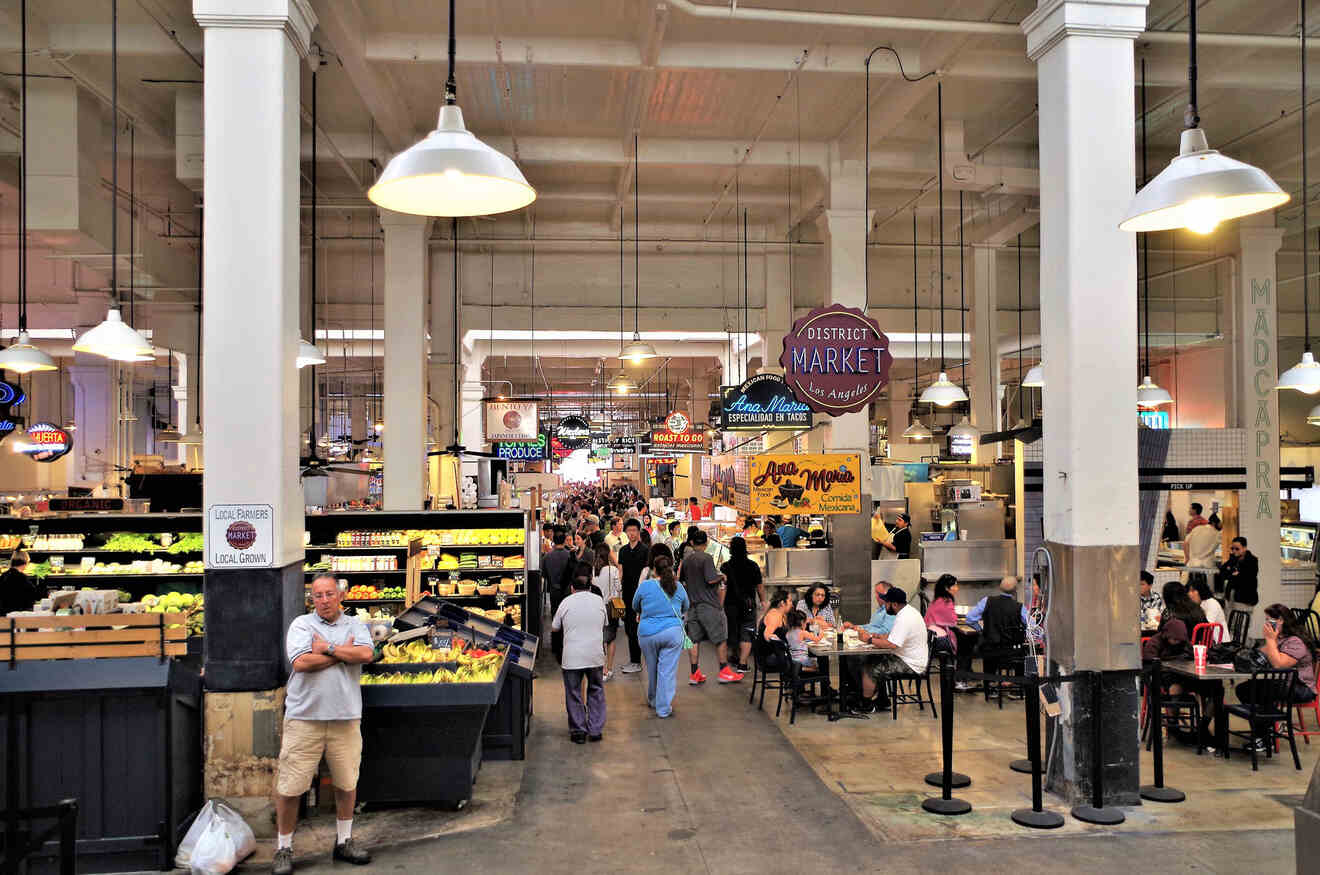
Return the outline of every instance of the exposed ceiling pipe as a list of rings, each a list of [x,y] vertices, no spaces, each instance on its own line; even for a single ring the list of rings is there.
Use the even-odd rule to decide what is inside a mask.
[[[1019,23],[1013,23],[949,19],[751,8],[735,4],[718,6],[700,4],[687,0],[667,0],[671,8],[698,18],[750,21],[799,26],[811,25],[873,30],[937,32],[1025,39]],[[1247,49],[1271,49],[1294,50],[1297,42],[1295,37],[1263,34],[1197,33],[1197,41],[1200,46],[1217,46]],[[1186,45],[1187,33],[1182,31],[1148,31],[1138,37],[1138,41],[1150,44]]]

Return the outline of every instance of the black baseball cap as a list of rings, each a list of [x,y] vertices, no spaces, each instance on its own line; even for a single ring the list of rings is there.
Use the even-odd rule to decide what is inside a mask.
[[[886,603],[892,603],[907,604],[907,595],[904,590],[896,586],[891,586],[888,591],[884,594],[883,598]]]

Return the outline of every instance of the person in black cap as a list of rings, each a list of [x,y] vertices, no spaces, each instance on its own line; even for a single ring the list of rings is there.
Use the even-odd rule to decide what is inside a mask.
[[[895,558],[904,559],[910,557],[912,537],[910,526],[910,516],[905,512],[899,512],[896,517],[895,525],[889,541],[882,544],[883,548],[892,551],[896,554]]]
[[[892,627],[888,635],[876,635],[859,629],[859,637],[862,641],[887,652],[867,659],[861,679],[862,694],[865,700],[872,700],[873,708],[882,709],[888,705],[884,682],[888,676],[903,673],[924,674],[928,666],[929,656],[925,624],[921,614],[907,603],[907,594],[900,588],[892,585],[884,595],[886,612],[894,618]]]

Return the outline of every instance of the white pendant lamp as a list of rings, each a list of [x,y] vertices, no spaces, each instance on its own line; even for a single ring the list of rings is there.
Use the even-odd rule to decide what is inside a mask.
[[[1139,407],[1152,408],[1173,403],[1173,399],[1169,392],[1154,383],[1151,377],[1147,375],[1143,379],[1141,383],[1137,388],[1137,403]]]
[[[18,322],[19,332],[15,343],[0,352],[0,370],[8,370],[20,374],[56,370],[55,362],[49,355],[32,344],[27,329],[27,287],[26,218],[27,188],[26,181],[27,157],[27,63],[26,0],[21,1],[21,116],[19,194],[20,224],[18,246],[19,266],[18,275],[19,318]]]
[[[139,333],[124,322],[117,306],[109,310],[105,321],[79,336],[72,346],[74,351],[87,353],[118,361],[130,362],[142,360],[143,356],[151,355],[153,349],[150,343]]]
[[[939,170],[937,175],[938,181],[939,203],[937,209],[939,225],[939,266],[941,349],[941,366],[937,380],[924,390],[919,399],[921,403],[930,403],[944,408],[969,399],[961,387],[949,381],[945,368],[944,283],[943,159],[944,152],[943,143],[942,91],[942,83],[937,83],[938,153]]]
[[[449,74],[445,87],[445,105],[441,107],[437,128],[421,141],[393,157],[367,195],[372,202],[385,209],[415,215],[454,217],[489,215],[520,209],[535,201],[536,193],[511,159],[481,141],[465,128],[462,113],[456,102],[454,0],[450,0]]]
[[[658,354],[652,345],[640,339],[639,335],[635,333],[631,342],[624,347],[620,356],[633,364],[640,364],[646,360],[656,358]]]
[[[1287,370],[1280,376],[1277,388],[1295,390],[1307,395],[1320,393],[1320,364],[1317,364],[1312,353],[1309,326],[1309,257],[1307,241],[1308,227],[1308,172],[1306,118],[1306,50],[1305,3],[1301,2],[1301,86],[1302,104],[1300,124],[1301,130],[1302,188],[1302,261],[1304,336],[1304,351],[1300,362]]]
[[[608,389],[620,395],[624,395],[631,391],[635,391],[637,387],[627,375],[627,374],[621,371],[618,375],[611,379],[607,385]]]
[[[1320,426],[1320,405],[1318,405],[1310,410],[1306,419],[1307,423],[1313,425]]]
[[[1197,112],[1196,47],[1196,0],[1189,0],[1189,103],[1185,116],[1186,129],[1181,133],[1180,152],[1167,167],[1137,193],[1119,229],[1134,232],[1145,232],[1185,228],[1199,234],[1209,234],[1221,222],[1272,209],[1288,202],[1289,196],[1264,171],[1210,149]]]
[[[1027,372],[1021,383],[1022,387],[1029,388],[1042,388],[1044,384],[1042,365],[1038,364],[1031,367]]]
[[[975,439],[979,438],[981,431],[971,424],[968,417],[964,416],[961,421],[949,429],[948,436]]]
[[[919,419],[914,418],[908,428],[904,430],[903,437],[909,441],[916,441],[927,440],[932,437],[932,433],[923,425]]]
[[[319,348],[303,339],[300,339],[296,361],[297,368],[301,369],[308,366],[320,365],[326,363],[326,358]]]

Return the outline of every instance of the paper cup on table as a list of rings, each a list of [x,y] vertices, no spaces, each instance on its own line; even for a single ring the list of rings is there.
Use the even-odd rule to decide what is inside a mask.
[[[1207,664],[1207,653],[1208,649],[1207,645],[1193,645],[1194,661],[1194,666],[1196,671],[1200,672],[1206,670]]]

